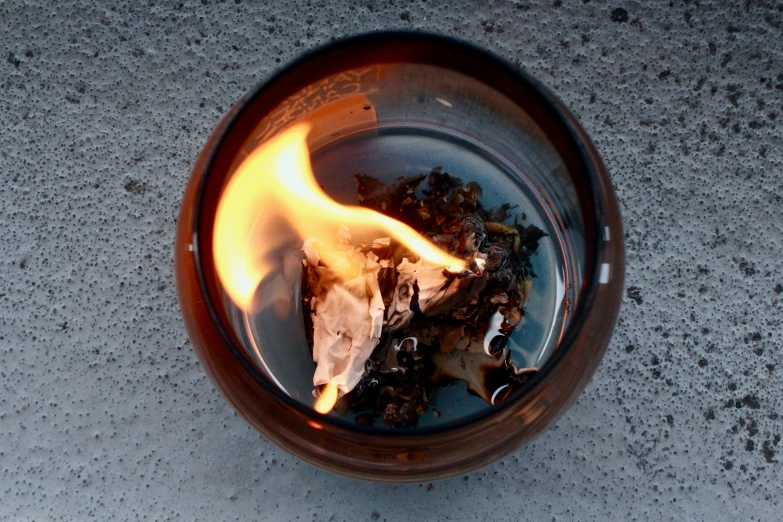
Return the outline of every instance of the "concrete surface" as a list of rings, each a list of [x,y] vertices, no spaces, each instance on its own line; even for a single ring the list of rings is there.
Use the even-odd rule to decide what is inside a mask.
[[[246,0],[70,2],[0,0],[0,181],[0,520],[636,520],[770,520],[778,518],[783,487],[781,311],[783,300],[783,10],[778,1],[718,2],[499,1],[447,6],[434,0],[338,2],[290,0],[259,5]],[[348,33],[391,27],[428,29],[471,40],[517,62],[554,90],[576,113],[602,153],[614,179],[627,226],[628,292],[617,333],[600,370],[577,404],[549,433],[500,462],[454,480],[411,486],[380,485],[341,478],[299,462],[260,438],[227,406],[199,367],[180,320],[173,281],[172,243],[179,199],[195,156],[222,113],[250,87],[302,51]]]

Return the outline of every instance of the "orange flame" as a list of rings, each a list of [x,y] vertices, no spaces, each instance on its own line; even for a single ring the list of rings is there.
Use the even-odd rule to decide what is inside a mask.
[[[382,214],[363,207],[342,205],[329,198],[318,185],[313,174],[306,140],[310,129],[310,124],[297,124],[278,134],[264,143],[242,162],[223,192],[216,212],[213,246],[217,274],[227,293],[237,306],[246,311],[251,309],[254,295],[259,285],[280,262],[272,256],[281,234],[279,228],[271,224],[276,220],[283,219],[295,229],[301,238],[311,237],[320,241],[326,250],[335,248],[334,237],[339,224],[346,225],[353,232],[381,232],[394,238],[431,264],[442,266],[455,273],[465,268],[465,262],[445,253],[407,225]],[[338,396],[327,384],[319,400],[319,411],[329,412]],[[326,406],[327,399],[332,402]]]
[[[338,387],[332,383],[327,383],[321,391],[320,395],[316,401],[314,408],[318,413],[325,414],[331,411],[338,398]]]
[[[306,140],[309,129],[308,124],[298,124],[267,141],[243,161],[224,190],[216,212],[213,247],[217,273],[228,295],[242,309],[249,310],[255,289],[273,267],[268,258],[270,247],[262,236],[272,231],[260,229],[257,236],[253,234],[261,215],[271,207],[273,211],[280,211],[301,237],[313,237],[327,245],[332,244],[337,226],[344,224],[352,230],[377,230],[389,234],[431,264],[441,265],[454,272],[465,269],[464,261],[447,254],[408,226],[387,216],[363,207],[342,205],[329,198],[317,184],[311,168]]]

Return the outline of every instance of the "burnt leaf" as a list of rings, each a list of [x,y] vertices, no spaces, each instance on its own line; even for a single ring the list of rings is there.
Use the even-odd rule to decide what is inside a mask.
[[[484,209],[479,203],[477,211],[486,222],[496,222],[501,223],[508,220],[512,215],[507,211],[517,208],[517,205],[512,205],[509,203],[505,203],[496,209],[488,210]]]
[[[535,253],[538,247],[539,241],[541,238],[549,236],[544,231],[532,224],[523,228],[519,226],[520,247],[523,252],[528,255]]]
[[[361,205],[374,210],[381,212],[383,211],[382,207],[388,196],[388,189],[385,184],[374,178],[367,175],[359,174],[355,176],[357,182],[358,196],[358,200]]]

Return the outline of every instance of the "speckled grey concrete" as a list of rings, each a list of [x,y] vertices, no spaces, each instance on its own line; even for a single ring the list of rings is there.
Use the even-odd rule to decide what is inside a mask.
[[[741,2],[659,2],[549,1],[485,2],[446,7],[435,1],[371,2],[288,1],[261,6],[246,1],[70,2],[0,0],[0,245],[0,520],[518,520],[620,519],[767,520],[778,518],[783,490],[783,378],[781,315],[783,299],[783,7],[775,0]],[[195,359],[180,319],[173,280],[172,244],[179,200],[196,154],[224,111],[249,88],[303,50],[346,34],[391,27],[428,29],[471,40],[523,66],[550,87],[572,108],[597,144],[613,176],[627,227],[628,290],[618,329],[601,368],[577,404],[546,435],[502,461],[466,476],[429,485],[395,486],[358,482],[318,470],[275,448],[246,425],[219,396]]]

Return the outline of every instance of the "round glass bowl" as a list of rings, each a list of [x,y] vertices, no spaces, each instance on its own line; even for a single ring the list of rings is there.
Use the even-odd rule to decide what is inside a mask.
[[[623,234],[618,206],[606,170],[589,139],[570,113],[550,92],[517,68],[473,46],[447,38],[417,33],[376,33],[338,41],[302,57],[241,99],[220,122],[197,161],[183,199],[178,225],[175,254],[177,286],[183,317],[195,350],[207,373],[232,406],[253,426],[274,443],[310,463],[348,476],[383,481],[406,482],[432,480],[467,472],[499,458],[546,429],[573,403],[592,376],[609,342],[620,307],[624,272]],[[313,408],[312,361],[299,305],[284,317],[268,313],[248,314],[234,307],[217,278],[212,250],[215,215],[223,188],[243,159],[277,132],[302,121],[309,124],[308,147],[317,181],[331,197],[343,204],[356,204],[355,174],[367,174],[389,183],[400,176],[427,173],[435,167],[482,186],[484,207],[514,204],[527,221],[548,232],[532,262],[537,275],[526,305],[526,319],[509,341],[516,366],[540,368],[535,378],[495,407],[453,390],[438,395],[439,417],[423,415],[417,427],[401,429],[357,425],[350,416],[318,414]],[[284,291],[298,304],[302,292],[297,278],[291,278]],[[256,295],[263,301],[267,293],[262,285]]]

